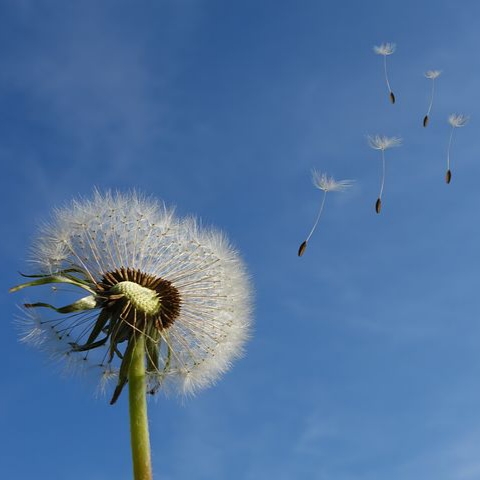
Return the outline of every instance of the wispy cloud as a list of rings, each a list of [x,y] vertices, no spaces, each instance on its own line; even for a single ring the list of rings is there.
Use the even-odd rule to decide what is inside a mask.
[[[106,181],[117,182],[133,169],[148,176],[148,170],[163,160],[159,157],[158,146],[164,138],[172,138],[171,83],[177,71],[176,42],[182,42],[181,35],[188,36],[189,24],[195,22],[195,7],[183,2],[184,17],[179,17],[178,26],[163,33],[153,34],[150,30],[130,32],[128,12],[111,8],[99,3],[89,3],[87,7],[63,6],[51,11],[44,11],[26,2],[18,10],[17,22],[21,18],[30,26],[21,42],[12,41],[13,49],[6,54],[0,78],[0,87],[6,94],[13,91],[31,105],[26,120],[33,128],[41,129],[51,149],[46,153],[50,161],[57,156],[63,158],[62,168],[54,172],[58,180],[87,179],[91,185],[100,175]],[[159,43],[156,55],[152,55],[152,38],[155,34]],[[152,16],[159,15],[159,32],[164,32],[161,12],[151,11]],[[117,14],[117,21],[111,21],[112,10]],[[148,20],[139,13],[139,22]],[[32,16],[39,20],[30,24]]]

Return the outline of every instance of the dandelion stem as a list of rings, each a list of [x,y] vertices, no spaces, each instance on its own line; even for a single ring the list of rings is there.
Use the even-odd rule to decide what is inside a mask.
[[[129,404],[132,456],[134,476],[134,480],[152,480],[152,474],[150,452],[150,443],[148,425],[146,394],[145,350],[145,340],[143,334],[138,334],[135,338],[130,341],[136,341],[131,360],[128,377],[129,383]]]
[[[308,242],[315,230],[317,226],[324,207],[325,202],[326,198],[327,191],[325,189],[323,197],[317,216],[314,224],[310,232],[305,241],[306,242]]]

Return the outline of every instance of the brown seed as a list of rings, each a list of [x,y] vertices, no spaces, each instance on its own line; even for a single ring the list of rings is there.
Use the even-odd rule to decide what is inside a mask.
[[[445,176],[445,180],[448,185],[451,181],[452,174],[451,173],[450,169],[448,169]]]
[[[304,241],[300,246],[298,252],[298,256],[301,257],[304,253],[306,249],[307,245],[307,241]]]
[[[375,210],[377,214],[379,214],[381,210],[382,204],[382,202],[380,198],[378,198],[375,205]]]
[[[423,126],[426,127],[427,127],[428,123],[429,123],[429,119],[428,115],[426,115],[423,120]]]
[[[395,104],[395,96],[392,91],[391,93],[390,91],[390,100],[392,104]]]

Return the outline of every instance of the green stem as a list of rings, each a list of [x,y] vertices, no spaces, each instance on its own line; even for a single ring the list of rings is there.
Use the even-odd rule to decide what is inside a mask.
[[[152,474],[150,452],[150,445],[148,425],[146,394],[145,353],[145,341],[143,333],[130,340],[136,342],[134,347],[128,376],[129,384],[129,403],[132,455],[134,475],[134,480],[152,480]]]

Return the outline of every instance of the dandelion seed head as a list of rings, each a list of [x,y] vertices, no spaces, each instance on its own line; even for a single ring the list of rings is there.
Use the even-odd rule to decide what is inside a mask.
[[[119,368],[129,344],[139,332],[145,335],[147,348],[146,360],[149,388],[153,393],[160,389],[185,394],[213,384],[243,352],[244,346],[250,334],[252,293],[245,267],[238,253],[220,231],[202,226],[193,218],[177,218],[172,210],[158,202],[135,193],[128,194],[95,192],[91,199],[81,199],[55,211],[52,221],[43,225],[32,249],[31,263],[38,277],[48,279],[61,277],[80,289],[88,290],[89,296],[62,309],[46,304],[29,304],[22,325],[23,341],[39,346],[56,359],[77,360],[98,370],[102,390],[114,378],[119,378]],[[80,312],[73,309],[75,305],[83,308]],[[52,308],[58,312],[49,316]],[[54,298],[58,302],[59,291]],[[48,307],[39,311],[39,306]]]
[[[394,43],[382,43],[382,44],[378,46],[374,46],[373,49],[375,53],[381,55],[386,56],[390,55],[394,53],[396,49],[396,44]]]
[[[424,73],[425,77],[432,80],[438,78],[442,72],[441,70],[429,70]]]
[[[346,180],[336,181],[331,175],[330,177],[325,173],[320,172],[316,170],[312,170],[312,182],[315,187],[325,192],[332,191],[343,191],[350,187],[354,184],[354,180]]]
[[[385,150],[393,147],[397,147],[402,145],[402,137],[390,137],[379,135],[367,135],[368,142],[370,147],[376,150]]]
[[[468,122],[470,118],[469,116],[462,114],[451,114],[448,118],[448,120],[451,126],[455,128],[461,127],[465,126]]]

